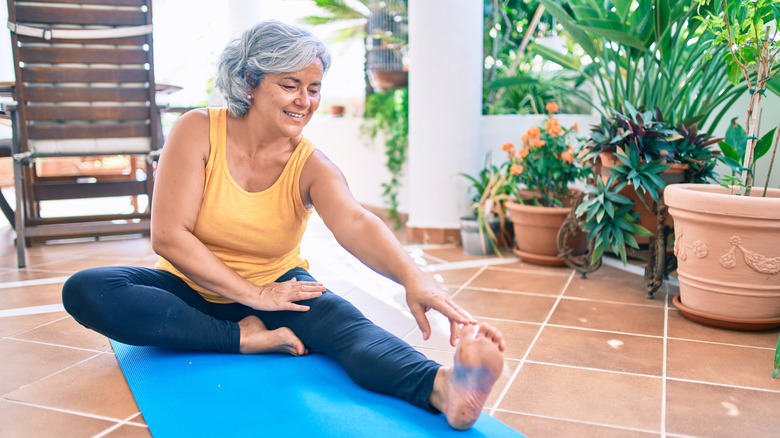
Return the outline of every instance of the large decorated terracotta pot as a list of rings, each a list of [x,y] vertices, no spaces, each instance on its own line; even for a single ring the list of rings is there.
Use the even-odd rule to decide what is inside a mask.
[[[759,330],[780,326],[780,189],[769,189],[763,198],[763,188],[753,187],[750,197],[732,195],[729,189],[716,185],[692,184],[668,185],[664,193],[664,199],[674,220],[675,238],[675,253],[677,257],[680,293],[673,301],[687,317],[706,324],[734,329]]]

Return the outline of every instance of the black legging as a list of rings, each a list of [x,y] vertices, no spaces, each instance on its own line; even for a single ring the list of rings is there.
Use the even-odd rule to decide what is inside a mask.
[[[238,303],[222,304],[208,302],[178,277],[165,271],[135,267],[103,267],[90,269],[73,274],[63,286],[63,303],[67,311],[81,324],[110,338],[127,344],[238,353],[240,336],[237,321],[254,314],[271,330],[283,327],[289,327],[311,352],[322,352],[338,361],[352,379],[365,388],[381,393],[394,395],[431,412],[438,412],[428,401],[439,365],[432,361],[400,339],[374,324],[350,303],[328,290],[320,297],[301,302],[311,308],[307,311],[258,311]],[[288,281],[294,277],[299,281],[316,281],[305,269],[295,268],[282,275],[276,282]]]

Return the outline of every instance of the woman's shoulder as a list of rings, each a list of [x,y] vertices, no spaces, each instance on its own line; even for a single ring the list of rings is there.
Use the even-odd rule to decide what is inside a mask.
[[[182,124],[190,126],[196,126],[203,123],[208,124],[210,116],[209,113],[209,108],[195,108],[184,113],[178,118],[176,124]]]

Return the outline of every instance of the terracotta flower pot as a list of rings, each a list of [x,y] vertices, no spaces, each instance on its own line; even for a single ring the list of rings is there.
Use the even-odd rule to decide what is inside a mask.
[[[731,195],[726,188],[715,185],[691,184],[675,184],[665,188],[664,199],[675,222],[675,253],[677,257],[680,294],[676,303],[686,316],[710,325],[741,329],[766,329],[780,326],[780,189],[769,189],[766,197],[761,197],[764,188],[754,188],[750,197]]]
[[[570,189],[570,195],[564,202],[565,207],[547,207],[522,204],[510,201],[506,204],[509,211],[509,216],[513,224],[516,245],[512,250],[524,261],[541,265],[556,266],[566,266],[564,259],[558,256],[557,236],[560,229],[566,219],[571,212],[574,202],[581,191],[574,189]],[[587,251],[587,234],[581,233],[570,246],[575,249],[575,253],[581,253]]]

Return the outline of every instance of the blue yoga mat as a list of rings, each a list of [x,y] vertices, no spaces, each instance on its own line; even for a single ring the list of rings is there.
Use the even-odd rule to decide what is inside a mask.
[[[112,340],[113,347],[127,381],[153,436],[157,438],[192,436],[309,437],[424,437],[439,438],[510,437],[524,437],[498,420],[483,413],[473,428],[464,432],[456,431],[449,427],[443,415],[434,415],[396,398],[365,390],[352,381],[335,361],[323,355],[315,354],[302,357],[295,357],[278,354],[256,355],[238,355],[184,351],[126,345]]]

